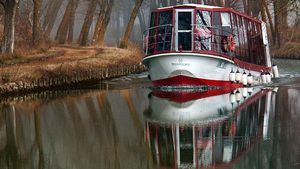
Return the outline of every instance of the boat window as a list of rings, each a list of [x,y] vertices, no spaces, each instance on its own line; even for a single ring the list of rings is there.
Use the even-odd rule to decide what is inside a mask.
[[[251,63],[255,63],[255,56],[257,55],[256,52],[256,45],[254,40],[255,36],[255,31],[253,25],[253,21],[249,20],[248,25],[248,39],[249,37],[248,41],[249,39],[248,45],[249,43],[249,49],[250,61]]]
[[[178,30],[191,30],[192,26],[191,24],[192,22],[192,17],[191,12],[179,12],[178,15],[179,24],[178,25]]]
[[[217,51],[215,52],[221,53],[221,40],[222,36],[221,38],[222,33],[221,28],[221,23],[220,12],[213,12],[213,28],[214,26],[213,33],[214,37],[212,39],[212,50]]]
[[[236,14],[231,13],[231,17],[232,25],[233,32],[235,45],[235,51],[234,49],[235,56],[240,56],[240,45],[238,31],[238,27],[236,18]]]
[[[229,13],[223,13],[225,12],[221,13],[222,30],[222,34],[223,36],[227,36],[231,34],[232,34],[231,23],[230,17]]]
[[[231,27],[230,17],[229,13],[221,13],[221,19],[223,28],[224,27]]]
[[[192,40],[191,32],[178,32],[178,38],[179,50],[186,51],[190,51],[192,48],[191,44]]]
[[[248,36],[248,32],[247,34],[248,30],[247,28],[248,26],[248,20],[244,18],[242,18],[243,28],[244,35],[245,49],[245,60],[243,61],[249,61],[249,51]]]
[[[211,50],[211,36],[212,38],[211,29],[211,12],[207,11],[202,11],[198,10],[196,16],[196,24],[194,32],[195,36],[195,49],[198,50]]]
[[[202,11],[198,10],[197,12],[196,19],[196,25],[197,23],[196,27],[199,28],[203,26],[208,27],[212,26],[211,25],[211,12],[207,11]]]
[[[159,15],[159,25],[164,25],[173,23],[172,22],[172,11],[163,11],[165,12],[160,12]]]
[[[151,14],[150,27],[154,27],[155,26],[156,16],[156,12],[152,12]]]
[[[213,12],[213,25],[216,27],[220,27],[221,25],[220,12]]]
[[[171,48],[172,30],[173,12],[174,11],[165,11],[159,13],[158,23],[157,38],[157,51],[163,51],[170,50]]]
[[[145,38],[148,39],[148,43],[147,52],[149,54],[153,54],[155,49],[155,45],[156,33],[156,29],[153,28],[156,26],[156,19],[157,14],[156,12],[152,12],[151,15],[150,24],[150,28],[148,33],[149,33],[148,37]]]
[[[244,31],[242,23],[241,18],[240,16],[237,16],[238,30],[239,37],[240,47],[240,51],[241,49],[239,59],[243,60],[241,57],[245,56],[244,50],[245,46],[244,37],[243,29]]]
[[[176,50],[183,51],[191,51],[192,49],[192,27],[193,22],[192,17],[192,10],[188,11],[178,11],[177,14],[177,29],[178,31],[176,37],[177,44],[176,45]]]
[[[257,23],[256,24],[258,32],[257,45],[258,43],[257,49],[258,47],[258,53],[259,53],[257,57],[258,57],[257,62],[257,64],[261,65],[265,65],[266,61],[265,58],[266,60],[265,56],[263,42],[262,34],[261,30],[262,32],[261,24]]]

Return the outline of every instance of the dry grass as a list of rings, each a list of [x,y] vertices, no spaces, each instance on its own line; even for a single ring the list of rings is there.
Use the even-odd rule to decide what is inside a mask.
[[[2,68],[0,68],[0,83],[14,82],[21,81],[28,82],[39,79],[46,79],[51,77],[55,77],[61,75],[67,76],[72,74],[75,72],[86,72],[93,69],[98,68],[102,68],[118,66],[123,65],[138,64],[141,60],[143,55],[141,49],[133,45],[129,45],[131,46],[127,49],[121,49],[114,47],[105,47],[101,48],[91,47],[65,46],[56,46],[51,48],[47,51],[43,53],[38,52],[33,55],[23,55],[3,56],[1,60],[2,60]]]

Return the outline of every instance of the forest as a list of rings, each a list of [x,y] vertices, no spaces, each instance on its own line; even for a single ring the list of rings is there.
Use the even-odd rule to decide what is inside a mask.
[[[1,54],[28,53],[34,49],[41,49],[46,50],[53,46],[58,45],[93,46],[97,47],[110,46],[116,46],[120,48],[127,48],[130,43],[138,46],[142,46],[142,35],[148,26],[150,11],[154,8],[186,3],[194,3],[229,7],[235,10],[249,14],[266,22],[268,26],[269,37],[273,48],[280,49],[288,48],[287,52],[295,52],[299,56],[299,41],[300,33],[299,29],[300,21],[300,2],[296,0],[0,0],[0,24]]]

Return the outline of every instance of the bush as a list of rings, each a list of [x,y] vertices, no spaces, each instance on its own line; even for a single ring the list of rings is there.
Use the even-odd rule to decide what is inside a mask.
[[[3,83],[7,83],[11,82],[11,78],[12,78],[11,74],[7,73],[4,73],[1,78]]]
[[[284,44],[281,48],[277,49],[273,49],[273,56],[276,57],[285,58],[289,58],[300,59],[300,43],[294,42],[288,42]]]

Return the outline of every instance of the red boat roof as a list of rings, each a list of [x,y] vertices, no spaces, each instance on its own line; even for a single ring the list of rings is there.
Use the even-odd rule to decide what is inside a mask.
[[[167,7],[157,8],[158,10],[167,9],[173,8],[188,7],[204,8],[213,9],[222,8],[224,7],[212,6],[207,5],[193,4],[184,4],[182,5],[169,6]]]
[[[184,9],[189,8],[195,8],[209,11],[224,12],[229,12],[234,13],[243,17],[257,22],[262,23],[262,21],[254,17],[250,16],[247,14],[233,10],[232,8],[223,7],[213,6],[206,5],[194,4],[184,4],[182,5],[169,6],[167,7],[157,8],[157,9],[153,11],[156,12],[168,10],[182,8]]]

